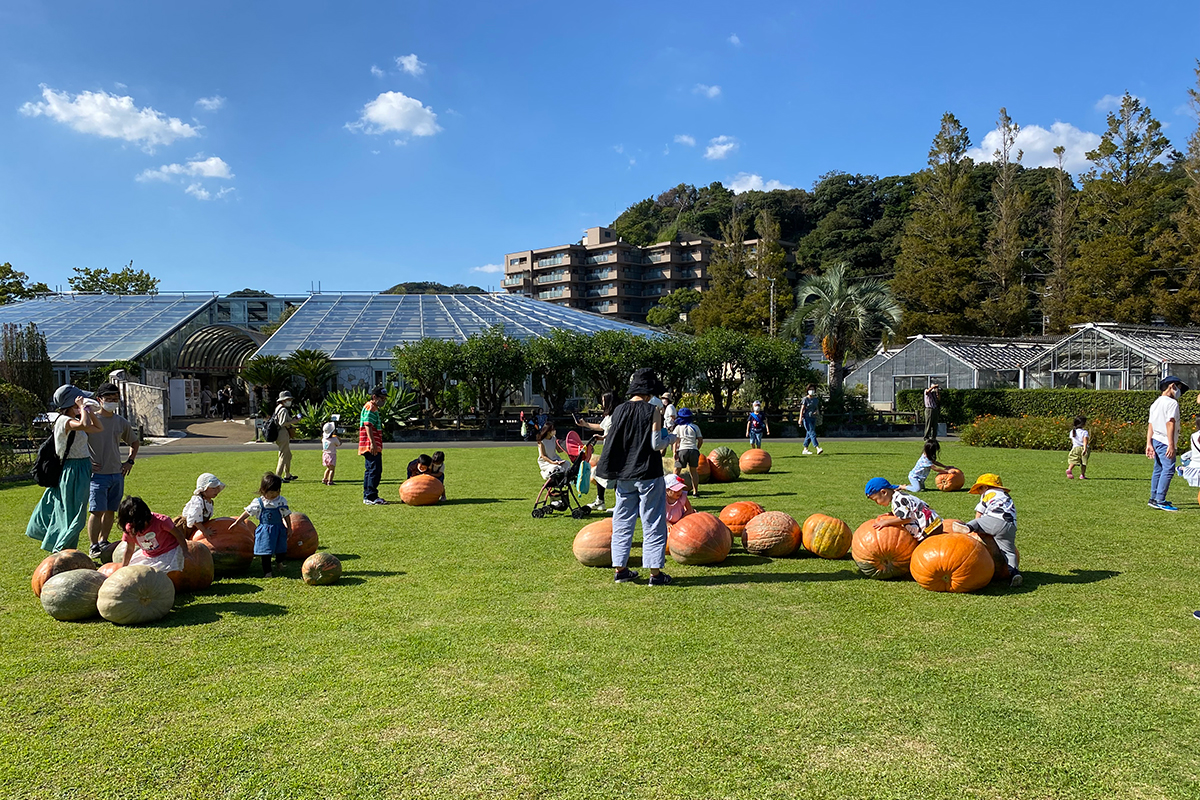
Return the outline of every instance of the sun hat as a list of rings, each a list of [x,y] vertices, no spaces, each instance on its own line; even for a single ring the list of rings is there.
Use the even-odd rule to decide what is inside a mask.
[[[752,402],[752,407],[761,407],[761,402],[762,401],[756,400]]]
[[[991,473],[986,473],[979,476],[969,491],[972,494],[982,494],[985,488],[993,488],[1000,489],[1011,494],[1011,490],[1004,486],[999,475]]]
[[[1180,385],[1182,392],[1188,392],[1190,387],[1177,376],[1172,375],[1164,378],[1159,382],[1158,387],[1160,391],[1164,389],[1171,384],[1176,383]]]
[[[290,392],[284,389],[279,395],[276,402],[281,402],[285,400],[289,400],[293,398]]]
[[[328,422],[323,425],[322,429],[323,435],[328,436],[333,435],[336,431],[336,424],[332,422]]]
[[[673,474],[667,476],[665,479],[665,489],[668,491],[680,491],[686,489],[686,485],[679,476]]]
[[[196,486],[196,494],[200,493],[210,488],[225,488],[225,484],[212,473],[203,473],[197,477]]]
[[[666,389],[653,368],[642,368],[637,370],[632,374],[627,393],[629,396],[640,395],[659,396]]]
[[[869,480],[865,486],[865,494],[869,497],[874,494],[885,489],[897,489],[899,487],[891,483],[886,478],[880,477],[876,477]]]
[[[73,385],[68,384],[59,387],[54,393],[52,402],[54,410],[68,408],[74,405],[79,397],[92,398],[94,393],[85,391]]]
[[[690,422],[693,418],[693,413],[691,409],[686,407],[684,408],[678,409],[676,416],[676,421],[685,423]]]

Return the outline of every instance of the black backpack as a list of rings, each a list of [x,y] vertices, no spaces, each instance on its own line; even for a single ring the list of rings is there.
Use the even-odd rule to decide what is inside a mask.
[[[37,456],[33,469],[33,474],[37,485],[48,488],[58,487],[64,467],[62,459],[58,456],[55,446],[55,437],[52,433],[38,449]],[[65,452],[69,453],[77,431],[71,430],[67,438]]]
[[[276,418],[273,415],[265,427],[264,436],[266,441],[272,443],[277,442],[280,430],[280,426]]]

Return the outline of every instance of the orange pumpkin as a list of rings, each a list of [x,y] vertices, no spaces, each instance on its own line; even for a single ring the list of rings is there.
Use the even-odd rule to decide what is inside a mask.
[[[214,573],[216,577],[238,574],[247,571],[253,559],[255,527],[245,520],[234,526],[235,519],[227,517],[210,519],[205,525],[213,532],[211,538],[200,531],[195,531],[190,540],[207,545],[212,553],[214,565]]]
[[[426,474],[419,474],[405,481],[399,488],[400,498],[404,504],[412,506],[422,506],[434,504],[440,499],[444,491],[442,483],[438,479]]]
[[[211,585],[215,576],[214,560],[212,552],[205,544],[195,541],[187,541],[183,570],[168,572],[177,592],[192,592],[204,589]]]
[[[870,578],[885,579],[907,576],[912,555],[917,545],[917,541],[904,526],[903,521],[891,515],[881,515],[860,525],[853,535],[851,549],[852,557],[863,574]],[[879,529],[874,528],[877,521],[884,523]]]
[[[303,513],[294,512],[289,515],[289,528],[288,545],[286,555],[287,559],[305,559],[315,553],[318,548],[318,535],[310,519]]]
[[[730,529],[732,536],[740,539],[743,535],[746,524],[757,515],[762,514],[765,510],[760,504],[750,501],[739,501],[728,505],[720,512],[719,519]]]
[[[31,585],[34,595],[40,597],[43,585],[52,576],[76,569],[83,569],[96,570],[96,565],[86,553],[75,549],[65,549],[44,558],[31,577]]]
[[[995,570],[994,580],[1008,580],[1011,576],[1011,571],[1004,555],[996,543],[993,535],[971,531],[968,535],[980,541],[986,548],[993,561]],[[1020,554],[1018,548],[1017,555],[1019,560]]]
[[[992,580],[994,573],[994,563],[985,546],[977,539],[962,533],[946,533],[926,538],[914,550],[910,564],[910,570],[914,580],[924,588],[933,591],[965,592],[974,591],[984,587]]]
[[[723,445],[713,449],[704,460],[708,461],[711,479],[720,483],[734,481],[740,477],[741,470],[737,454],[729,447]]]
[[[842,559],[850,549],[852,540],[852,533],[848,525],[840,519],[822,514],[813,514],[805,522],[802,528],[802,544],[805,549],[820,557],[828,559]]]
[[[935,485],[940,491],[951,492],[961,490],[965,482],[965,477],[962,471],[956,468],[950,468],[948,471],[938,474],[935,479]]]
[[[747,451],[740,457],[739,462],[740,468],[743,473],[752,474],[761,474],[770,472],[772,461],[770,454],[764,450],[759,448],[755,448]]]
[[[689,565],[699,565],[719,563],[727,557],[732,546],[732,535],[729,528],[716,516],[705,512],[698,512],[686,515],[673,525],[668,527],[668,547],[670,555],[677,563]]]
[[[608,517],[589,524],[579,531],[574,540],[572,549],[575,556],[580,563],[586,566],[603,567],[612,567],[611,552],[612,518]]]
[[[103,575],[107,578],[123,566],[118,562],[109,562],[102,565],[98,570]]]
[[[713,479],[711,465],[705,456],[701,454],[698,461],[696,473],[699,484],[707,484]]]
[[[792,554],[801,542],[801,529],[797,522],[788,514],[776,511],[767,511],[755,516],[746,524],[742,536],[743,547],[750,553],[773,557],[779,557]]]

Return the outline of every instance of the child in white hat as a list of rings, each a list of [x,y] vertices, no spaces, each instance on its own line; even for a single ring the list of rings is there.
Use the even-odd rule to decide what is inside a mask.
[[[322,484],[333,486],[337,457],[337,449],[340,445],[340,440],[336,433],[336,425],[332,420],[323,425],[322,434],[322,462],[325,469]]]
[[[665,479],[665,489],[667,505],[666,515],[668,524],[673,525],[685,516],[695,512],[689,502],[686,484],[678,475],[668,475]]]
[[[214,500],[226,485],[212,473],[203,473],[197,478],[195,491],[182,510],[181,515],[186,527],[204,533],[207,537],[212,537],[212,531],[208,528],[207,523],[213,517],[214,509]]]

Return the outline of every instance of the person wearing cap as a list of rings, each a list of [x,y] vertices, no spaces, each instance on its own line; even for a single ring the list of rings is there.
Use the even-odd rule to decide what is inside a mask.
[[[700,428],[693,421],[694,415],[690,408],[680,408],[676,416],[676,425],[671,431],[677,438],[674,450],[674,475],[680,477],[684,467],[688,470],[688,484],[693,497],[699,497],[699,479],[698,468],[700,457],[700,449],[704,441]]]
[[[1168,376],[1159,383],[1160,397],[1155,400],[1150,408],[1146,439],[1145,455],[1153,461],[1149,507],[1173,512],[1180,510],[1167,500],[1167,494],[1175,468],[1176,445],[1180,426],[1180,409],[1178,399],[1189,388],[1177,376]]]
[[[95,395],[101,406],[94,416],[102,430],[88,436],[88,446],[92,464],[92,472],[89,489],[89,516],[87,527],[90,544],[90,556],[100,558],[106,546],[124,494],[125,478],[133,468],[140,445],[138,436],[132,425],[118,413],[120,397],[119,387],[109,382],[100,385]],[[130,447],[129,458],[121,460],[120,446],[123,442]]]
[[[276,473],[284,482],[290,482],[296,480],[296,476],[291,472],[292,453],[290,447],[290,441],[294,432],[296,423],[301,417],[292,414],[291,408],[294,401],[290,392],[285,390],[279,394],[273,417],[279,428],[278,436],[275,443],[279,451]]]
[[[192,496],[182,509],[181,518],[184,524],[188,529],[201,532],[211,538],[214,533],[207,524],[212,518],[214,511],[214,501],[218,494],[225,488],[225,484],[212,473],[204,473],[197,477],[196,486]]]
[[[965,523],[962,527],[978,534],[990,534],[1007,561],[1010,572],[1010,587],[1022,586],[1023,576],[1019,569],[1019,558],[1015,543],[1017,524],[1016,510],[1008,489],[1004,487],[1001,479],[997,474],[987,473],[980,476],[968,492],[980,496],[981,500],[975,509],[975,519]]]
[[[388,502],[379,496],[378,489],[382,474],[382,460],[383,436],[381,418],[379,412],[388,397],[382,386],[377,386],[371,391],[371,396],[360,413],[359,443],[359,454],[364,456],[363,503],[367,505],[384,505]]]
[[[901,487],[894,484],[882,477],[876,477],[867,482],[864,490],[867,497],[881,506],[889,506],[892,516],[904,521],[904,528],[919,542],[934,532],[938,532],[943,518],[923,500],[908,493]],[[878,519],[873,526],[877,529],[882,528],[885,524]]]
[[[662,392],[661,399],[663,406],[663,420],[664,428],[669,431],[673,430],[676,424],[677,416],[677,411],[676,407],[673,403],[673,395],[669,390]]]
[[[750,448],[755,449],[761,449],[763,434],[769,435],[769,426],[763,413],[761,401],[755,400],[752,404],[752,409],[747,418],[746,434],[749,438]]]
[[[52,426],[55,449],[64,466],[58,486],[46,488],[27,524],[26,535],[41,542],[42,549],[52,553],[77,548],[80,534],[87,523],[87,508],[92,466],[88,443],[89,435],[102,430],[94,415],[98,406],[91,394],[71,385],[59,386],[54,395],[51,406],[59,413]]]
[[[651,398],[660,395],[665,389],[653,369],[643,368],[634,372],[628,390],[629,400],[617,406],[612,415],[612,421],[596,471],[597,475],[615,484],[616,502],[613,518],[612,561],[615,570],[614,581],[618,583],[633,582],[639,574],[627,567],[636,521],[641,519],[643,533],[642,564],[652,572],[648,584],[655,586],[671,584],[672,578],[664,572],[667,536],[666,501],[662,451],[676,438],[662,428],[662,410],[650,403]]]
[[[665,476],[664,482],[666,501],[666,517],[668,525],[676,524],[685,516],[695,512],[688,499],[686,486],[681,478],[676,475]]]

